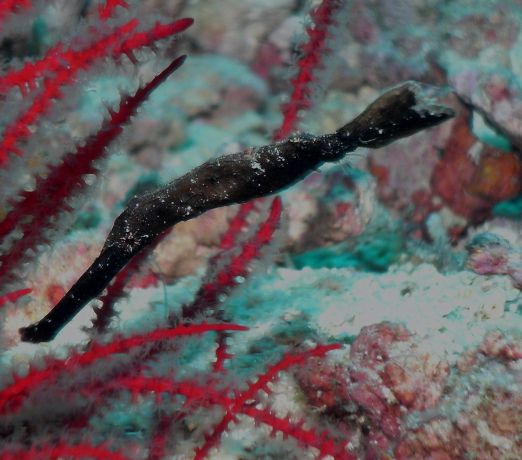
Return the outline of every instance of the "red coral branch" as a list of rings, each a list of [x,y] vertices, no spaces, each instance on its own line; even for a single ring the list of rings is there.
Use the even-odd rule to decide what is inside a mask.
[[[0,167],[5,166],[9,153],[14,153],[21,157],[23,153],[18,146],[20,142],[30,137],[31,133],[31,127],[42,117],[48,113],[55,101],[61,99],[63,95],[63,88],[74,82],[78,72],[87,68],[97,59],[107,55],[107,52],[119,45],[124,37],[137,27],[139,22],[136,18],[117,28],[106,37],[96,41],[88,47],[80,51],[74,52],[61,53],[60,58],[65,59],[66,65],[60,64],[52,78],[46,78],[43,83],[43,87],[40,93],[33,101],[29,108],[19,116],[5,128],[0,145]],[[17,86],[21,86],[21,81],[17,80]],[[33,66],[33,70],[38,68]]]
[[[127,2],[123,0],[106,0],[105,4],[100,4],[98,7],[98,16],[102,21],[106,21],[112,17],[116,8],[120,6],[124,8],[128,8]]]
[[[267,245],[271,240],[275,231],[278,227],[282,210],[282,199],[278,196],[273,199],[268,217],[260,226],[252,238],[244,244],[239,254],[232,258],[226,270],[222,270],[216,277],[216,286],[206,288],[215,295],[219,292],[227,291],[236,286],[238,277],[243,277],[247,274],[248,266],[253,260],[259,256],[261,248]]]
[[[36,87],[35,79],[42,76],[48,71],[54,73],[53,77],[45,78],[41,92],[33,101],[29,108],[5,128],[0,145],[0,167],[5,165],[8,160],[8,153],[14,153],[20,156],[24,154],[17,145],[22,141],[28,138],[31,134],[30,128],[43,116],[47,114],[56,100],[62,99],[62,89],[75,81],[77,73],[90,67],[95,61],[108,55],[116,59],[124,53],[133,59],[133,51],[139,48],[150,46],[157,41],[182,32],[188,28],[194,21],[190,18],[183,18],[168,24],[156,24],[149,30],[129,35],[139,24],[138,19],[133,19],[83,49],[62,51],[60,45],[55,46],[52,51],[38,62],[29,64],[17,71],[9,73],[0,79],[0,87],[3,92],[10,86],[17,86],[21,89],[27,87]]]
[[[275,379],[280,372],[296,365],[301,364],[311,357],[323,356],[328,352],[342,347],[338,344],[330,345],[319,345],[312,349],[304,352],[294,354],[290,353],[286,354],[279,362],[269,368],[257,378],[255,382],[251,382],[246,390],[235,397],[233,403],[225,406],[226,411],[220,422],[216,425],[211,433],[206,435],[205,442],[202,447],[196,449],[196,454],[194,460],[201,460],[205,458],[211,448],[215,447],[219,442],[223,433],[226,431],[230,423],[235,421],[238,413],[242,412],[245,406],[249,400],[254,400],[257,393],[262,390],[267,393],[269,393],[268,383]]]
[[[224,366],[225,360],[232,358],[234,356],[228,352],[227,342],[228,334],[223,332],[218,335],[217,342],[216,355],[216,359],[213,364],[212,368],[214,372],[224,372],[225,370]]]
[[[181,395],[188,399],[186,404],[193,404],[194,402],[203,407],[207,407],[214,404],[221,404],[225,405],[231,401],[224,396],[225,391],[213,388],[210,384],[204,385],[200,385],[196,380],[186,380],[178,381],[167,378],[147,377],[139,376],[137,377],[128,377],[115,379],[111,384],[104,386],[103,390],[120,390],[124,388],[132,392],[134,395],[148,393],[152,393],[158,396],[165,393],[173,395]]]
[[[29,10],[32,6],[32,2],[29,0],[5,0],[0,3],[0,25],[4,21],[6,17],[12,14],[15,14],[23,10]]]
[[[282,210],[282,203],[280,197],[275,197],[272,202],[269,214],[264,222],[261,223],[256,232],[242,247],[240,253],[233,257],[229,263],[216,275],[215,279],[203,284],[198,291],[193,302],[183,307],[183,318],[192,318],[206,309],[211,308],[215,306],[220,296],[228,293],[239,284],[241,277],[247,276],[249,264],[259,256],[262,247],[266,246],[271,240],[275,231],[278,227]]]
[[[309,108],[311,104],[312,87],[316,80],[316,72],[321,69],[327,52],[326,45],[330,35],[331,26],[335,23],[336,14],[343,3],[338,0],[323,0],[319,6],[311,13],[312,25],[307,28],[308,40],[301,48],[302,57],[297,64],[298,74],[291,80],[293,88],[289,102],[283,105],[282,110],[284,118],[280,128],[274,136],[274,140],[282,140],[297,128],[300,112]]]
[[[168,457],[166,455],[167,444],[172,436],[170,432],[174,424],[179,418],[178,414],[170,414],[168,415],[163,415],[157,423],[150,443],[148,456],[147,460],[162,460]]]
[[[0,76],[0,93],[7,93],[11,88],[18,87],[23,96],[27,95],[29,91],[36,89],[36,80],[42,77],[46,71],[58,68],[59,64],[57,56],[61,54],[63,44],[59,43],[49,49],[43,57],[33,62],[26,62],[19,70],[10,70],[7,74]]]
[[[255,407],[248,406],[242,408],[241,412],[251,417],[258,422],[264,423],[276,431],[283,433],[284,437],[291,437],[295,439],[302,445],[306,447],[313,447],[319,450],[319,458],[330,456],[337,460],[357,460],[356,455],[349,454],[346,450],[349,441],[345,441],[341,443],[336,441],[326,432],[319,433],[313,429],[307,429],[303,428],[304,420],[298,423],[291,421],[289,417],[283,418],[275,416],[268,409],[258,409]]]
[[[219,249],[222,251],[227,251],[232,249],[235,245],[241,232],[248,227],[247,218],[254,209],[256,201],[252,200],[241,205],[236,214],[229,223],[226,231],[221,238]],[[212,262],[216,262],[216,260],[212,260],[210,266]],[[218,255],[223,253],[221,251]]]
[[[11,302],[16,302],[17,299],[21,297],[26,295],[33,291],[27,287],[26,289],[22,289],[6,293],[6,294],[0,296],[0,307],[3,307],[6,303]]]
[[[119,353],[126,353],[129,349],[146,344],[182,336],[198,334],[211,331],[240,331],[248,329],[243,326],[232,324],[211,324],[204,323],[195,325],[184,325],[174,328],[158,329],[148,333],[136,335],[124,338],[115,338],[112,342],[105,344],[92,343],[84,352],[73,352],[65,359],[49,359],[44,369],[38,369],[33,366],[25,377],[15,377],[13,383],[0,391],[0,413],[15,412],[19,410],[26,397],[42,384],[55,381],[63,372],[73,372],[97,361]]]
[[[0,77],[0,93],[4,93],[17,86],[23,95],[27,94],[29,90],[35,89],[37,80],[62,70],[70,70],[70,67],[81,67],[85,68],[96,60],[108,55],[117,60],[122,54],[130,54],[139,48],[152,46],[155,42],[185,31],[193,22],[193,18],[182,18],[171,23],[165,24],[156,23],[153,27],[147,31],[138,32],[124,40],[120,34],[130,32],[127,28],[133,29],[139,25],[139,21],[135,19],[113,31],[107,36],[82,49],[65,49],[62,42],[55,45],[41,58],[32,62],[27,62],[19,70],[12,70]]]
[[[113,54],[114,58],[124,54],[134,61],[133,52],[134,51],[140,48],[152,46],[155,42],[172,36],[180,33],[184,31],[194,23],[193,18],[183,18],[167,24],[162,24],[158,22],[150,29],[142,32],[137,32],[127,39],[117,48]]]

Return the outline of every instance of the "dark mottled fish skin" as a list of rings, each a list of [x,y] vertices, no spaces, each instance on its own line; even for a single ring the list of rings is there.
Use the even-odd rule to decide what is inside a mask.
[[[414,82],[407,82],[386,92],[357,117],[334,133],[320,136],[305,134],[295,135],[284,141],[238,153],[223,156],[205,163],[156,191],[132,199],[128,206],[116,220],[99,256],[52,310],[42,320],[20,330],[22,340],[35,343],[49,341],[91,300],[99,295],[115,276],[137,253],[150,244],[164,231],[182,221],[191,219],[210,209],[243,202],[278,192],[297,182],[326,162],[336,162],[358,147],[377,148],[387,145],[395,140],[441,123],[454,115],[450,108],[432,101],[433,89]]]

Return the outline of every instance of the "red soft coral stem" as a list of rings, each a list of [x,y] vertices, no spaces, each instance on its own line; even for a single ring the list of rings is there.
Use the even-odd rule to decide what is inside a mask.
[[[255,205],[255,199],[241,205],[236,215],[231,220],[228,225],[227,231],[223,235],[221,239],[219,249],[223,251],[231,250],[234,246],[240,233],[247,227],[247,219]]]
[[[273,235],[278,226],[282,209],[282,205],[281,198],[278,196],[273,199],[269,214],[266,220],[260,226],[252,238],[244,244],[240,252],[237,256],[233,257],[228,267],[220,272],[216,278],[216,283],[220,289],[233,287],[236,283],[235,278],[246,275],[248,264],[259,255],[260,249],[271,241]]]
[[[183,316],[187,318],[192,318],[203,310],[210,308],[215,305],[220,295],[228,293],[231,289],[239,284],[238,278],[247,276],[249,264],[260,254],[260,249],[271,241],[274,233],[278,226],[282,210],[282,203],[280,197],[275,197],[272,202],[269,214],[266,220],[261,224],[256,232],[243,246],[239,254],[233,257],[229,263],[216,275],[215,279],[202,285],[198,291],[192,304],[188,305],[183,308]],[[245,212],[249,211],[248,207]]]
[[[76,80],[77,73],[90,67],[94,61],[108,55],[116,58],[122,54],[126,54],[132,57],[133,50],[151,45],[157,41],[186,30],[194,21],[190,18],[183,18],[169,24],[157,24],[147,31],[135,33],[126,38],[140,23],[136,18],[132,20],[114,30],[107,36],[95,42],[82,50],[61,52],[60,47],[56,47],[54,52],[47,55],[42,62],[22,69],[10,75],[4,76],[0,83],[0,88],[4,88],[10,84],[22,87],[30,81],[34,85],[33,79],[46,71],[52,70],[56,74],[51,78],[45,78],[41,93],[34,100],[28,109],[23,113],[4,130],[3,138],[0,142],[0,167],[6,164],[10,152],[21,156],[23,152],[17,147],[19,143],[31,135],[30,127],[34,125],[40,118],[48,113],[55,101],[63,97],[62,89]]]
[[[20,11],[30,9],[32,6],[32,2],[29,0],[3,0],[0,4],[0,24],[8,15],[20,12]]]
[[[11,71],[0,77],[0,93],[4,93],[14,87],[18,87],[23,94],[36,87],[36,80],[70,66],[76,62],[85,58],[83,56],[88,49],[96,46],[96,42],[80,50],[64,50],[64,45],[59,43],[49,50],[42,58],[35,61],[25,63],[20,69]],[[130,53],[140,47],[150,46],[157,41],[182,32],[188,28],[193,22],[193,18],[182,18],[171,23],[165,24],[157,24],[147,31],[142,31],[130,36],[117,47],[112,50],[112,56],[115,60],[124,53]],[[111,48],[101,47],[94,48],[100,53],[98,58],[110,55]],[[122,37],[117,36],[122,32],[117,30],[109,35],[121,41]],[[130,24],[138,24],[134,19]]]
[[[242,404],[246,401],[253,398],[258,391],[262,390],[266,392],[268,391],[268,383],[276,378],[279,372],[283,371],[289,368],[303,363],[307,360],[313,357],[321,357],[330,351],[342,348],[341,344],[331,344],[327,345],[318,345],[314,348],[300,353],[287,353],[279,362],[274,365],[269,367],[263,374],[259,376],[255,382],[250,383],[249,387],[236,402],[236,404]]]
[[[139,20],[133,19],[117,29],[112,33],[88,47],[78,52],[68,52],[65,59],[66,65],[62,65],[53,77],[45,79],[41,93],[35,98],[27,110],[5,128],[0,145],[0,168],[7,162],[9,153],[14,153],[21,156],[22,152],[17,145],[23,140],[27,139],[31,134],[30,128],[43,116],[47,114],[55,101],[63,97],[62,89],[75,81],[78,72],[89,67],[95,59],[105,56],[108,51],[114,48],[123,41],[121,37],[126,35],[138,26]]]
[[[146,344],[183,336],[200,334],[211,331],[243,331],[249,328],[234,324],[214,324],[203,323],[192,325],[182,325],[174,328],[158,329],[145,334],[140,334],[128,337],[116,339],[109,343],[105,344],[92,343],[86,351],[72,353],[65,359],[49,359],[47,365],[44,369],[38,369],[33,366],[25,377],[15,377],[14,382],[0,391],[0,413],[13,413],[19,410],[22,404],[28,395],[42,384],[55,381],[64,371],[72,372],[89,365],[99,360],[104,359],[116,354],[128,352],[129,349]]]
[[[342,2],[338,0],[323,0],[321,4],[312,12],[312,26],[307,29],[308,41],[303,45],[301,49],[303,56],[298,63],[298,75],[292,80],[293,90],[288,103],[283,106],[283,121],[279,129],[274,136],[275,141],[281,140],[285,138],[296,129],[300,111],[309,108],[311,103],[310,98],[312,92],[311,86],[315,81],[315,71],[319,68],[327,51],[326,46],[326,42],[330,35],[329,29],[334,22],[335,15],[338,11]]]
[[[139,48],[150,46],[157,41],[180,33],[184,31],[193,24],[194,20],[191,18],[182,18],[172,23],[162,24],[158,22],[149,30],[135,33],[121,44],[115,52],[116,55],[126,54],[133,60],[132,52]]]
[[[233,357],[228,351],[227,343],[228,335],[227,333],[220,333],[217,339],[217,346],[215,354],[216,358],[211,369],[215,372],[224,372],[224,361]]]
[[[106,0],[105,4],[100,4],[98,7],[98,16],[102,21],[106,21],[112,17],[116,8],[120,6],[124,8],[128,8],[127,2],[123,0]]]
[[[103,387],[101,391],[126,389],[133,393],[133,395],[152,393],[158,398],[163,394],[179,395],[184,396],[187,400],[186,405],[197,403],[201,407],[218,404],[226,407],[233,402],[223,394],[226,393],[221,389],[214,389],[211,384],[201,385],[195,380],[190,380],[176,381],[172,379],[164,378],[139,376],[137,377],[130,377],[118,378],[113,382]]]
[[[232,404],[227,404],[226,412],[219,423],[215,426],[212,432],[206,436],[204,445],[196,450],[196,454],[194,460],[201,460],[205,458],[210,449],[217,445],[223,433],[227,429],[229,424],[235,420],[237,413],[242,412],[247,401],[255,399],[256,394],[261,390],[269,393],[268,383],[276,378],[279,372],[283,371],[291,367],[302,363],[312,357],[320,357],[332,350],[341,348],[341,344],[333,344],[329,345],[319,345],[312,349],[299,353],[288,353],[277,363],[267,369],[264,373],[259,376],[255,382],[250,383],[248,389],[235,397]]]
[[[25,219],[26,221],[21,227],[24,237],[15,242],[8,253],[0,257],[0,280],[16,267],[28,249],[44,242],[43,233],[45,229],[49,227],[52,218],[62,211],[69,209],[66,199],[83,188],[85,184],[82,179],[84,175],[95,172],[94,162],[103,156],[107,147],[123,130],[122,126],[130,120],[139,105],[143,103],[153,90],[157,87],[184,62],[185,56],[181,56],[173,61],[170,65],[132,96],[123,97],[117,112],[112,112],[110,117],[103,124],[100,130],[75,152],[65,155],[63,162],[54,168],[45,179],[38,177],[34,191],[23,192],[22,199],[0,224],[0,240],[12,231]]]
[[[259,409],[255,407],[243,407],[241,412],[251,417],[258,422],[264,423],[275,431],[279,431],[286,437],[291,437],[295,439],[304,446],[309,447],[313,447],[319,450],[320,454],[319,458],[330,456],[337,460],[357,460],[356,456],[347,452],[346,447],[349,441],[337,442],[326,433],[319,433],[312,429],[304,429],[301,424],[297,424],[293,422],[288,418],[277,417],[265,409]]]
[[[6,449],[2,452],[0,449],[0,460],[57,460],[64,457],[81,459],[90,458],[108,460],[129,460],[129,458],[121,453],[116,451],[112,451],[105,447],[86,443],[71,445],[61,442],[60,444],[52,446],[48,445],[33,446],[28,449]]]
[[[21,297],[26,295],[33,291],[27,287],[26,289],[22,289],[15,291],[10,292],[6,294],[0,296],[0,307],[4,306],[6,303],[11,302],[16,302],[17,299]]]
[[[179,420],[178,414],[167,414],[160,416],[160,420],[157,422],[149,444],[149,449],[147,460],[162,460],[167,458],[167,447],[169,442],[172,437],[172,429],[175,422]]]
[[[46,52],[42,58],[32,62],[26,62],[19,70],[11,70],[0,77],[0,93],[5,93],[14,87],[18,87],[23,95],[27,95],[27,89],[32,90],[36,88],[36,80],[43,76],[44,72],[56,70],[60,66],[58,58],[61,54],[63,45],[59,43]]]

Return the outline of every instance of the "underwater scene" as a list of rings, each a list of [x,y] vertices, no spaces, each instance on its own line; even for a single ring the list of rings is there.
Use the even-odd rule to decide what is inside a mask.
[[[522,0],[0,0],[0,460],[95,459],[122,460],[261,460],[522,459]]]

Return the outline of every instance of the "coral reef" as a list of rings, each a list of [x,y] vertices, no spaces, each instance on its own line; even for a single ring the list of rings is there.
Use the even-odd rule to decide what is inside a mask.
[[[351,345],[346,367],[337,364],[329,370],[326,363],[315,360],[296,372],[297,380],[310,404],[345,424],[347,431],[361,430],[355,438],[361,444],[359,448],[367,457],[378,458],[393,450],[396,442],[406,430],[403,426],[405,414],[426,411],[435,408],[444,392],[448,377],[448,363],[419,347],[420,341],[409,333],[405,327],[389,323],[382,323],[364,327]]]
[[[520,120],[522,8],[517,0],[409,0],[216,1],[152,0],[40,1],[0,2],[0,96],[4,109],[0,118],[0,458],[215,459],[514,459],[522,457],[521,431],[522,353],[521,125]],[[448,89],[432,93],[457,113],[452,120],[374,151],[362,149],[309,175],[273,199],[263,198],[211,211],[175,226],[132,260],[99,295],[88,284],[87,294],[94,298],[50,343],[21,343],[18,330],[42,318],[63,297],[101,251],[115,219],[137,199],[223,155],[254,152],[276,142],[331,134],[405,79]]]

